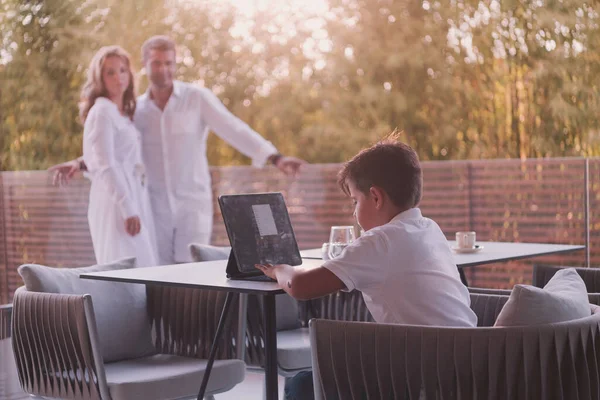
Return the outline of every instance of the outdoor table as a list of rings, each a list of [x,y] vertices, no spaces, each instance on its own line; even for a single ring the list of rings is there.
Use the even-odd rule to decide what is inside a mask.
[[[136,283],[150,285],[172,286],[221,291],[227,292],[227,294],[207,364],[206,371],[199,392],[198,399],[202,399],[207,385],[222,330],[229,313],[229,308],[235,293],[263,295],[264,300],[263,304],[265,339],[265,381],[266,399],[273,400],[278,399],[278,379],[275,295],[286,293],[274,282],[231,280],[226,277],[226,271],[227,260],[211,261],[109,271],[81,274],[79,278],[129,283]],[[303,260],[303,265],[321,265],[319,260]]]
[[[472,267],[499,262],[510,261],[546,255],[561,253],[565,253],[585,249],[585,246],[581,245],[548,244],[542,243],[523,243],[501,242],[477,242],[477,245],[482,246],[481,250],[468,254],[462,253],[458,253],[453,250],[453,261],[457,265],[462,282],[467,286],[469,285],[463,270],[466,267]],[[309,259],[322,259],[322,255],[320,247],[301,251],[301,257]],[[449,241],[449,245],[452,247],[456,246],[456,241]]]

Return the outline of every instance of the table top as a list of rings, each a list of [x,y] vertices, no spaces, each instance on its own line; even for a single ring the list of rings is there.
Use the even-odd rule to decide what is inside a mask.
[[[88,279],[132,283],[149,284],[207,289],[232,292],[260,294],[279,294],[285,292],[274,282],[249,281],[241,280],[233,280],[226,277],[226,272],[227,259],[226,260],[212,261],[128,269],[81,274],[79,278]],[[317,266],[322,264],[322,260],[308,259],[303,261],[302,265]]]
[[[460,254],[453,251],[453,255],[455,264],[460,267],[470,267],[498,262],[509,261],[545,255],[568,252],[585,249],[585,246],[581,245],[548,244],[540,243],[523,243],[501,242],[478,242],[477,244],[482,247],[480,251],[468,254]],[[316,249],[310,249],[301,251],[302,258],[306,258],[321,259],[321,248]],[[449,241],[449,245],[452,247],[456,246],[456,241]]]

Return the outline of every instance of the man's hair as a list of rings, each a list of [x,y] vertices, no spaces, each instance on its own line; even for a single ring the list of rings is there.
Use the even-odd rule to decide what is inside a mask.
[[[419,203],[422,196],[422,172],[418,156],[414,150],[406,144],[397,141],[395,133],[392,133],[389,137],[368,148],[361,151],[344,165],[338,174],[338,183],[345,194],[350,195],[348,184],[351,180],[358,190],[367,195],[373,186],[379,187],[387,193],[394,205],[403,209],[415,208]]]
[[[142,59],[145,64],[149,56],[150,51],[153,50],[167,51],[170,50],[175,51],[175,44],[173,40],[166,36],[162,35],[156,35],[158,36],[153,36],[146,40],[142,46]]]

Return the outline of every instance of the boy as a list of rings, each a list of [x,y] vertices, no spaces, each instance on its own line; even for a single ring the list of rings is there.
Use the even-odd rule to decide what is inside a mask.
[[[345,164],[338,175],[338,185],[351,198],[355,206],[354,215],[365,233],[346,248],[339,257],[325,262],[322,266],[310,269],[285,265],[256,265],[262,272],[272,278],[292,297],[303,300],[320,297],[341,290],[350,291],[354,289],[361,291],[366,304],[376,322],[419,325],[469,327],[477,326],[477,317],[470,308],[470,298],[467,288],[462,284],[447,241],[439,226],[433,220],[423,217],[417,207],[421,199],[422,187],[422,173],[417,154],[407,145],[390,138],[362,151]],[[286,398],[311,398],[310,391],[300,394],[313,383],[309,374],[299,374],[286,385]]]

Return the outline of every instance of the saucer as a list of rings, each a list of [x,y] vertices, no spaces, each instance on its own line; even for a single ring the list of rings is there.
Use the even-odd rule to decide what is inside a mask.
[[[478,252],[482,250],[483,248],[483,246],[479,245],[475,245],[474,247],[470,248],[461,248],[454,246],[451,249],[457,253],[464,254],[469,254]]]

